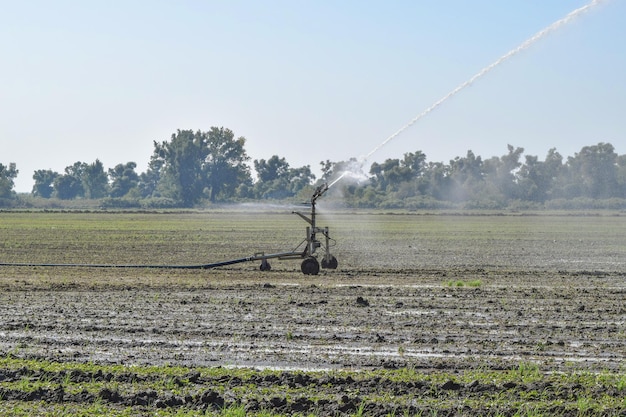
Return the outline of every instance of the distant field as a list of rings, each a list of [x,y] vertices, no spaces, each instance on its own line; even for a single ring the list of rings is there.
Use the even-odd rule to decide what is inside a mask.
[[[299,260],[271,260],[272,271],[261,272],[257,261],[208,270],[19,266],[0,266],[0,412],[4,415],[50,414],[55,415],[224,415],[554,415],[623,415],[626,411],[626,306],[626,216],[622,213],[465,213],[461,214],[329,212],[321,207],[317,225],[329,227],[340,268],[321,271],[317,277],[302,275]],[[306,223],[291,213],[296,206],[264,210],[149,213],[69,212],[0,212],[0,263],[125,264],[202,264],[244,257],[260,252],[272,253],[293,250],[304,240]]]
[[[614,214],[578,215],[487,215],[365,214],[338,212],[319,216],[317,225],[328,226],[337,246],[332,249],[344,269],[382,269],[387,270],[451,267],[486,267],[501,268],[626,271],[626,216]],[[163,263],[182,264],[212,262],[242,257],[258,252],[272,253],[293,250],[305,237],[305,223],[286,208],[273,211],[253,211],[178,213],[0,213],[0,231],[3,237],[0,247],[0,262],[17,262],[145,264]],[[300,269],[298,262],[276,262],[276,268],[287,271]]]

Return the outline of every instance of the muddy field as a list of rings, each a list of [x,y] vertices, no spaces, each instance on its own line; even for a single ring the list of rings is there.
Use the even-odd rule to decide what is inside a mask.
[[[339,262],[338,270],[322,270],[318,276],[302,276],[298,261],[272,261],[272,271],[260,272],[255,262],[208,270],[17,266],[0,266],[0,352],[13,357],[79,363],[221,367],[285,370],[289,376],[298,371],[409,369],[425,373],[461,374],[478,370],[507,371],[529,363],[543,372],[624,372],[626,349],[626,223],[621,215],[398,215],[340,213],[322,218],[337,242],[332,249]],[[177,214],[119,214],[114,223],[98,214],[1,213],[4,241],[3,262],[155,263],[155,259],[178,264],[215,261],[247,255],[266,245],[269,253],[282,250],[284,241],[297,244],[304,235],[302,222],[271,212],[262,214],[205,213]],[[267,399],[265,408],[294,413],[285,403],[273,408]],[[341,412],[342,397],[328,410]],[[319,405],[311,404],[300,411],[324,410]],[[472,388],[463,384],[451,388],[461,393]],[[369,380],[354,388],[364,393]],[[355,412],[357,404],[342,411]]]
[[[201,273],[208,282],[193,288],[168,283],[89,287],[67,283],[31,290],[27,284],[17,283],[1,295],[2,351],[52,359],[117,363],[248,366],[293,369],[368,368],[382,367],[391,368],[410,366],[422,369],[508,368],[522,360],[537,362],[550,369],[618,370],[626,357],[626,291],[623,274],[569,273],[498,274],[487,270],[399,272],[394,274],[372,271],[349,274],[338,272],[329,273],[312,280],[295,274],[246,272],[248,282],[214,279],[213,274],[226,275],[226,271]],[[480,280],[480,287],[468,287],[475,280]]]

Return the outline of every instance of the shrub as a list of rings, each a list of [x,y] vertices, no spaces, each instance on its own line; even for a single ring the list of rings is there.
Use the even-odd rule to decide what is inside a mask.
[[[140,208],[141,204],[138,199],[120,198],[116,198],[112,197],[110,198],[106,198],[102,200],[101,204],[101,208],[106,209],[112,208],[113,209],[121,209],[136,208]]]
[[[154,198],[150,198],[141,200],[141,207],[146,209],[165,208],[176,208],[180,207],[180,203],[173,199],[164,197],[156,197]]]

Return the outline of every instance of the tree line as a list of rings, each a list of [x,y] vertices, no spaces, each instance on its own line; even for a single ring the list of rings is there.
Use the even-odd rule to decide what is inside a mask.
[[[617,155],[611,143],[599,143],[595,145],[586,146],[573,156],[565,158],[554,148],[549,150],[544,160],[539,160],[538,156],[526,155],[522,161],[524,149],[510,145],[506,154],[484,160],[469,150],[464,157],[457,157],[448,163],[426,161],[426,155],[419,151],[405,154],[403,159],[388,159],[383,164],[373,163],[370,169],[371,181],[366,187],[354,187],[346,194],[351,197],[350,204],[356,206],[373,206],[381,208],[417,208],[455,207],[489,209],[508,208],[605,208],[626,209],[626,155]]]
[[[343,204],[352,207],[419,209],[449,207],[478,208],[531,207],[554,207],[567,208],[602,200],[613,208],[626,208],[626,155],[618,155],[611,143],[597,143],[565,158],[554,149],[550,149],[544,160],[523,153],[525,149],[508,145],[508,151],[503,156],[484,159],[468,150],[465,156],[455,158],[448,163],[427,161],[426,155],[420,151],[405,153],[402,157],[371,164],[363,182],[340,181],[334,189],[340,190]],[[320,162],[321,178],[316,178],[309,165],[293,169],[285,158],[275,155],[268,159],[254,160],[251,167],[245,148],[246,138],[236,136],[230,129],[213,127],[206,131],[179,130],[168,140],[154,143],[154,148],[146,172],[137,173],[135,161],[120,163],[107,170],[99,159],[92,163],[78,162],[66,167],[63,173],[47,170],[36,170],[33,175],[34,184],[31,195],[41,199],[100,199],[103,207],[192,207],[200,204],[236,201],[306,199],[319,183],[331,181],[359,163],[355,159],[334,162],[329,160]],[[20,197],[13,191],[15,179],[19,172],[15,164],[6,165],[0,164],[0,205],[9,206],[18,204]]]

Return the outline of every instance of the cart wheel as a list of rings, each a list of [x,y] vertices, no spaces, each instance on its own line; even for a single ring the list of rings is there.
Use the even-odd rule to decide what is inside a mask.
[[[331,255],[330,254],[330,259],[328,260],[324,257],[321,262],[321,267],[325,269],[337,269],[338,265],[338,262],[335,256]]]
[[[271,270],[271,266],[269,262],[265,259],[263,259],[260,266],[260,270],[263,271],[267,271]]]
[[[316,258],[312,257],[306,257],[308,258],[304,259],[301,265],[301,269],[304,275],[318,275],[320,266]]]

